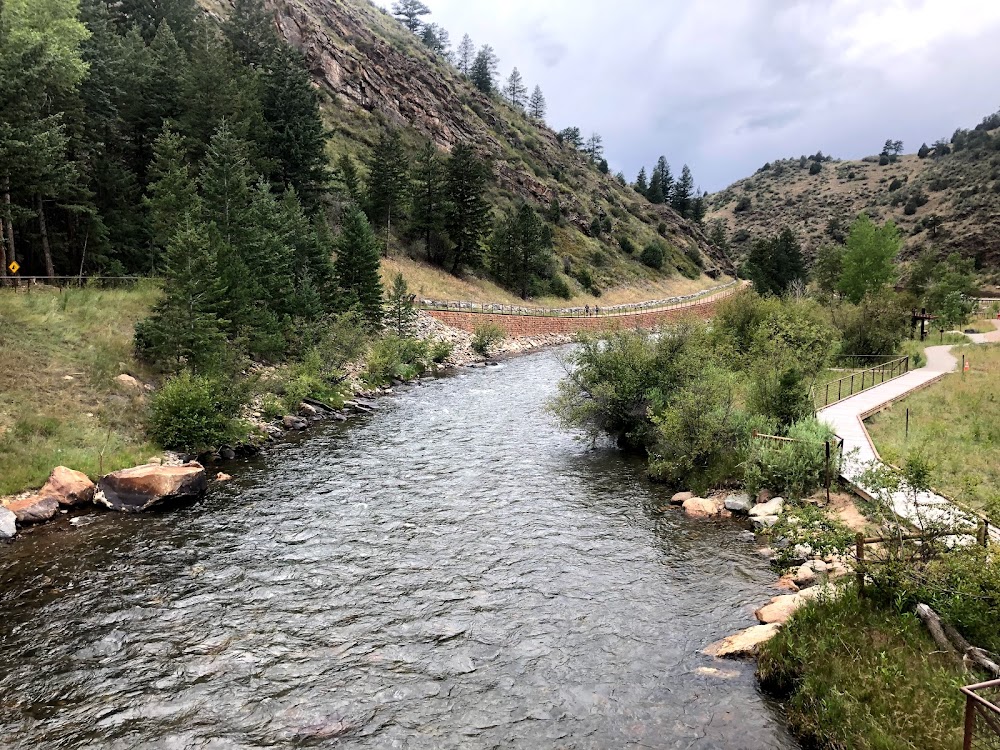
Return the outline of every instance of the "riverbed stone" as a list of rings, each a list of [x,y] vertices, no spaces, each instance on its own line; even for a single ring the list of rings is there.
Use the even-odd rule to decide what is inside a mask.
[[[310,404],[303,402],[299,404],[298,411],[299,416],[306,418],[319,418],[322,414],[321,410]]]
[[[749,511],[749,516],[754,517],[780,516],[784,508],[784,499],[780,498],[774,498],[764,503],[757,505]]]
[[[796,544],[793,549],[793,554],[796,560],[800,560],[805,561],[812,557],[814,551],[811,545],[807,544]]]
[[[282,422],[283,427],[287,430],[305,431],[308,427],[308,423],[304,418],[292,415],[287,415],[283,417]]]
[[[55,498],[60,506],[71,507],[90,504],[93,500],[96,487],[87,475],[63,466],[58,466],[52,472],[48,480],[38,494],[42,496]]]
[[[733,513],[746,514],[755,506],[749,495],[745,493],[733,493],[728,496],[725,501],[725,508]]]
[[[0,506],[0,540],[6,540],[14,538],[17,533],[16,520],[16,515],[6,507]]]
[[[679,492],[674,494],[670,500],[671,505],[683,505],[687,501],[695,497],[692,492]]]
[[[781,590],[787,591],[792,593],[796,593],[800,590],[798,585],[793,580],[795,574],[787,574],[778,579],[776,587]]]
[[[800,608],[808,601],[801,593],[790,594],[772,597],[769,603],[755,611],[755,615],[761,624],[772,624],[776,623],[783,624]]]
[[[116,383],[125,390],[137,392],[143,392],[143,386],[137,379],[130,375],[126,374],[120,374],[115,379]]]
[[[806,588],[816,583],[817,575],[809,563],[803,563],[797,570],[793,578],[794,583],[800,588]]]
[[[203,496],[207,488],[207,476],[204,468],[200,463],[193,462],[180,466],[164,466],[146,465],[111,473],[100,480],[98,500],[113,510],[125,512],[143,511],[167,502],[195,500]]]
[[[751,516],[751,520],[754,526],[754,528],[760,531],[768,529],[776,525],[780,518],[776,515],[764,516]]]
[[[704,649],[704,653],[711,656],[734,659],[743,658],[749,658],[755,656],[760,645],[772,639],[780,631],[780,624],[766,624],[751,627],[714,643]]]
[[[36,494],[17,500],[8,505],[8,510],[14,514],[19,525],[43,523],[52,519],[57,513],[59,509],[58,500],[54,497]]]
[[[718,499],[712,498],[691,497],[683,503],[683,510],[689,515],[696,517],[711,517],[720,515],[723,509],[723,505]]]

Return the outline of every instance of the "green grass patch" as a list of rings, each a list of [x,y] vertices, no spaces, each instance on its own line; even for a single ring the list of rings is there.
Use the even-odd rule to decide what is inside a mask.
[[[966,682],[960,665],[939,653],[915,615],[877,606],[849,589],[835,601],[816,601],[801,609],[772,641],[762,647],[757,672],[764,688],[785,698],[790,729],[802,740],[804,746],[821,750],[951,750],[961,746],[964,699],[958,689]]]
[[[156,285],[144,284],[128,290],[71,289],[61,291],[50,289],[0,290],[0,438],[0,496],[42,485],[53,467],[62,464],[92,475],[147,461],[160,451],[143,434],[144,396],[119,388],[113,378],[125,372],[144,380],[149,374],[133,359],[132,340],[135,322],[144,317],[160,295]]]
[[[960,360],[963,354],[969,359],[970,372],[947,375],[942,382],[918,392],[868,421],[868,428],[878,450],[885,460],[899,467],[913,451],[922,452],[932,463],[932,485],[945,495],[976,508],[1000,515],[1000,466],[996,459],[1000,448],[1000,344],[957,347],[953,352]],[[910,411],[909,435],[906,434],[906,409]]]

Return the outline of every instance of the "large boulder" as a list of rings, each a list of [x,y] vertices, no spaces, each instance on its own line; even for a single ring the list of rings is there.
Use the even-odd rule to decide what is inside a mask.
[[[693,498],[694,494],[691,492],[678,492],[671,497],[670,503],[673,505],[683,505],[687,501]]]
[[[146,465],[110,473],[100,480],[98,500],[113,510],[127,512],[143,511],[163,503],[195,500],[203,496],[207,488],[207,476],[204,468],[200,463],[193,462],[180,466]]]
[[[36,494],[11,503],[7,506],[9,511],[14,513],[18,524],[23,525],[41,523],[51,520],[57,513],[59,509],[59,504],[56,498],[39,494]]]
[[[704,651],[707,655],[723,658],[747,658],[755,656],[760,645],[772,639],[778,632],[781,626],[775,623],[750,627],[745,630],[709,645]]]
[[[761,624],[784,624],[798,609],[804,605],[808,600],[799,593],[773,597],[768,604],[755,611],[755,615]]]
[[[748,512],[752,518],[756,517],[779,516],[782,514],[784,506],[784,500],[781,498],[775,498],[764,503],[759,504],[755,506]]]
[[[87,475],[60,465],[54,469],[45,485],[38,494],[44,497],[54,497],[60,506],[71,507],[92,503],[96,490],[96,486]]]
[[[723,505],[719,500],[712,498],[707,498],[693,497],[684,501],[683,506],[684,511],[689,515],[702,518],[720,515],[723,509]]]
[[[751,520],[756,530],[760,531],[764,531],[776,525],[779,521],[779,517],[775,515],[771,516],[751,516]]]
[[[16,523],[16,515],[6,507],[0,506],[0,540],[6,540],[11,539],[16,536],[17,532]]]
[[[733,513],[746,514],[750,512],[754,507],[754,503],[747,493],[735,493],[729,495],[725,501],[725,508]]]

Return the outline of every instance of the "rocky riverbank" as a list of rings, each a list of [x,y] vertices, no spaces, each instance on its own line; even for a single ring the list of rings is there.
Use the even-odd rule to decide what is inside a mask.
[[[805,542],[798,542],[795,533],[774,535],[773,531],[784,518],[783,528],[799,526],[797,517],[787,515],[791,505],[784,499],[764,490],[754,498],[745,492],[715,492],[706,497],[699,497],[690,492],[679,492],[672,497],[669,506],[659,510],[666,512],[679,510],[692,517],[704,519],[731,519],[743,521],[743,533],[750,534],[763,545],[758,550],[779,572],[774,588],[781,592],[753,611],[758,624],[709,645],[703,650],[707,655],[720,658],[749,658],[755,656],[759,646],[774,637],[793,614],[810,600],[838,595],[836,582],[852,574],[847,550],[820,550]],[[826,512],[836,515],[839,521],[863,525],[864,521],[847,495],[838,495]],[[818,496],[802,501],[806,505],[817,507],[824,501]]]
[[[339,408],[311,399],[305,399],[294,414],[287,414],[273,420],[266,420],[259,409],[252,409],[246,416],[258,438],[241,445],[220,447],[217,451],[196,456],[167,452],[143,465],[107,474],[94,483],[87,475],[64,466],[55,467],[43,488],[0,499],[0,541],[14,539],[22,529],[53,521],[87,507],[123,512],[140,512],[172,503],[196,500],[207,490],[210,475],[215,482],[232,479],[223,470],[228,462],[256,453],[289,434],[305,432],[317,424],[330,421],[345,422],[377,410],[377,399],[391,395],[395,389],[409,384],[399,380],[384,388],[368,388],[363,381],[364,362],[356,362],[349,366],[344,388],[351,394]],[[428,340],[448,342],[452,352],[445,362],[435,368],[432,375],[410,382],[416,387],[437,377],[447,376],[465,368],[484,367],[497,364],[501,359],[571,342],[573,336],[561,335],[503,339],[487,359],[476,353],[472,348],[473,335],[444,325],[425,313],[420,313],[417,323],[417,337]],[[118,381],[140,393],[151,392],[154,387],[122,374]]]

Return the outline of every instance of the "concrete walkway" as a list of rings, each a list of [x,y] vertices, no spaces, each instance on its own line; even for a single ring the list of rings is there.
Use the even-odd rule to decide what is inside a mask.
[[[844,442],[844,461],[841,474],[864,494],[873,494],[864,484],[862,476],[871,466],[879,464],[881,460],[864,424],[864,419],[888,405],[901,399],[913,392],[936,382],[959,367],[957,359],[952,353],[950,345],[926,348],[927,364],[902,376],[879,385],[819,411],[817,417],[829,425]],[[943,525],[971,527],[977,526],[978,520],[968,515],[944,497],[931,493],[921,493],[915,498],[905,493],[898,493],[892,497],[893,510],[897,516],[919,527]],[[1000,342],[1000,321],[992,321],[997,330],[990,333],[969,335],[974,343]],[[993,529],[993,537],[1000,543],[1000,530]]]

